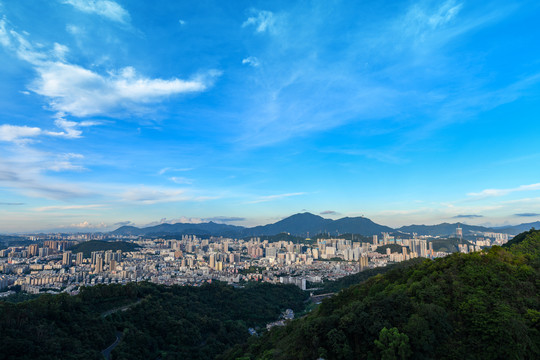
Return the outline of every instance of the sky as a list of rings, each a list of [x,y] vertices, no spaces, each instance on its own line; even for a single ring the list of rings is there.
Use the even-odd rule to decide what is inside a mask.
[[[540,23],[539,1],[274,1],[0,0],[0,233],[43,231],[108,231],[123,225],[144,226],[163,223],[212,221],[247,226],[271,223],[298,212],[309,212],[333,219],[349,216],[363,216],[389,226],[454,222],[492,226],[540,221]]]

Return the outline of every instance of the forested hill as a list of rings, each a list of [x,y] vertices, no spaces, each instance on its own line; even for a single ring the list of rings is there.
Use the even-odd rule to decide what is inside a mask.
[[[383,275],[376,276],[359,285],[355,285],[324,301],[314,312],[281,328],[275,328],[260,338],[255,338],[243,346],[238,346],[222,356],[222,359],[390,359],[525,359],[540,358],[540,324],[539,269],[540,231],[533,230],[519,236],[507,248],[495,247],[479,253],[455,254],[433,261],[427,260],[417,265],[393,270]]]
[[[111,250],[113,251],[120,250],[124,252],[130,252],[139,249],[139,247],[137,244],[120,241],[109,241],[93,240],[89,240],[76,245],[69,249],[74,253],[83,252],[83,256],[87,258],[91,256],[91,252],[96,251],[102,251]]]
[[[198,287],[186,286],[166,286],[147,283],[132,283],[125,285],[101,285],[83,288],[78,296],[44,294],[36,299],[15,304],[0,299],[0,359],[26,359],[30,360],[69,359],[104,359],[101,351],[113,343],[118,332],[122,334],[120,343],[112,353],[112,359],[183,359],[200,360],[213,359],[232,345],[246,341],[249,336],[248,327],[263,327],[266,323],[277,320],[283,310],[290,308],[296,311],[302,310],[307,294],[294,285],[272,284],[249,284],[242,288],[234,288],[218,281]]]

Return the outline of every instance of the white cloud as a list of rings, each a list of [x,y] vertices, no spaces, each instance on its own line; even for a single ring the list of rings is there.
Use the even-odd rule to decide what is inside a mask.
[[[0,20],[0,44],[1,44],[6,47],[10,46],[11,44],[11,39],[6,28],[6,22],[5,17],[1,19]]]
[[[476,193],[470,193],[466,195],[480,198],[493,197],[497,197],[507,195],[516,192],[529,191],[540,190],[540,183],[533,184],[527,185],[522,185],[518,187],[514,188],[504,189],[486,189],[480,192]]]
[[[138,202],[146,204],[152,204],[166,202],[184,201],[189,200],[190,197],[187,195],[185,190],[181,189],[163,189],[144,186],[139,187],[130,189],[124,192],[121,196],[124,201],[134,202]]]
[[[0,126],[0,141],[20,143],[28,142],[32,138],[38,136],[42,134],[42,130],[37,127],[19,126],[13,125],[5,124]]]
[[[158,102],[170,96],[187,93],[195,93],[204,91],[213,84],[214,80],[221,75],[220,71],[212,70],[196,75],[189,79],[185,80],[177,78],[165,79],[158,78],[154,79],[137,74],[133,67],[128,67],[102,74],[65,61],[65,55],[69,50],[65,45],[55,44],[52,50],[48,53],[34,47],[25,37],[15,31],[6,29],[5,20],[0,20],[0,40],[2,44],[12,51],[21,59],[33,65],[38,77],[30,84],[29,89],[33,92],[48,98],[50,108],[61,113],[61,117],[65,114],[81,117],[105,114],[109,116],[123,112],[141,112],[141,105]],[[81,132],[74,127],[84,126],[83,122],[75,125],[62,119],[57,121],[57,125],[65,130],[63,135],[67,137],[79,137]]]
[[[78,10],[83,12],[96,14],[117,22],[122,23],[127,23],[130,18],[129,13],[117,3],[113,1],[105,0],[63,0],[63,3],[71,5]]]
[[[183,26],[184,25],[186,25],[186,21],[185,21],[181,19],[179,19],[179,24]]]
[[[260,10],[256,10],[251,10],[252,16],[248,17],[248,18],[242,25],[242,27],[253,26],[255,27],[256,32],[262,32],[271,31],[275,24],[275,19],[274,14],[270,11]]]
[[[406,33],[414,35],[423,38],[428,31],[432,31],[442,27],[450,23],[458,14],[462,8],[462,4],[457,4],[452,0],[448,0],[438,7],[436,8],[431,8],[427,6],[418,4],[411,7],[407,13],[402,24]]]
[[[36,137],[44,135],[49,136],[69,138],[81,138],[82,132],[78,127],[86,127],[100,124],[98,122],[88,121],[77,122],[73,121],[69,121],[60,117],[55,120],[55,125],[63,131],[54,131],[44,130],[38,127],[21,126],[8,124],[0,125],[0,141],[11,142],[18,144],[25,144],[32,141]]]
[[[246,64],[254,67],[258,67],[260,64],[259,60],[255,57],[252,56],[245,58],[242,60],[242,64]]]
[[[69,25],[66,25],[66,31],[72,34],[73,35],[79,35],[84,33],[84,30],[80,27],[76,25],[71,24],[67,24]]]
[[[81,210],[99,208],[101,208],[105,205],[97,204],[90,204],[86,205],[75,205],[53,206],[47,206],[35,208],[34,211],[40,212],[44,212],[60,210]]]
[[[54,57],[61,61],[65,61],[65,55],[69,52],[69,48],[66,46],[58,43],[54,43],[54,47],[52,53]]]
[[[438,10],[438,11],[430,16],[428,20],[429,25],[435,28],[439,26],[443,25],[451,21],[460,11],[462,7],[462,4],[458,4],[456,5],[455,1],[451,0],[445,2]]]
[[[181,216],[183,217],[175,218],[171,219],[163,218],[158,221],[154,221],[144,225],[141,227],[147,227],[159,225],[164,224],[189,223],[187,224],[198,224],[204,222],[204,220],[200,218]]]
[[[128,110],[133,105],[150,103],[158,101],[165,97],[184,93],[201,92],[207,89],[211,84],[214,78],[221,74],[217,72],[210,72],[203,76],[189,80],[183,80],[176,78],[167,80],[161,79],[152,79],[137,75],[132,67],[123,68],[120,72],[101,75],[80,66],[58,62],[51,62],[38,67],[39,78],[32,83],[30,89],[36,93],[51,98],[50,105],[54,110],[81,117],[104,114],[119,110]]]
[[[259,197],[258,199],[251,201],[247,202],[248,204],[252,204],[277,200],[289,197],[305,195],[307,193],[302,192],[299,192],[295,193],[289,193],[272,195]]]
[[[175,183],[180,184],[192,184],[192,180],[184,177],[170,177],[169,179]]]
[[[79,223],[62,226],[60,227],[63,228],[72,228],[89,229],[106,228],[111,226],[102,222],[98,223],[91,223],[87,221],[82,221],[84,222]]]
[[[184,172],[191,171],[194,169],[192,168],[175,168],[165,167],[167,168],[163,168],[157,173],[160,175],[162,175],[166,173],[167,172]]]

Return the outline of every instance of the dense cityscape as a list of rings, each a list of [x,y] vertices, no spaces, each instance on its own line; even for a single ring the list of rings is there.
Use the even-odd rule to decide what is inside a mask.
[[[167,285],[197,285],[214,280],[235,284],[251,281],[295,284],[305,291],[309,283],[315,287],[324,280],[333,280],[370,268],[381,267],[419,257],[431,259],[448,255],[450,251],[435,251],[430,237],[413,235],[409,238],[396,238],[388,233],[382,233],[380,237],[374,234],[370,243],[331,237],[313,240],[307,238],[302,242],[283,241],[271,242],[255,237],[246,240],[220,237],[200,238],[194,235],[183,235],[177,239],[170,239],[135,237],[118,237],[108,244],[129,243],[136,249],[132,251],[113,250],[93,251],[87,256],[82,252],[73,252],[70,248],[88,241],[102,241],[107,235],[85,234],[73,235],[59,234],[28,236],[28,240],[36,242],[27,246],[9,247],[0,251],[0,290],[6,290],[13,286],[19,286],[22,291],[34,294],[42,292],[66,292],[77,295],[79,286],[147,281]],[[483,233],[469,241],[463,241],[462,229],[458,226],[454,239],[460,239],[457,250],[463,253],[474,252],[493,245],[502,245],[508,241],[509,235],[501,233]],[[14,292],[3,292],[4,297]]]

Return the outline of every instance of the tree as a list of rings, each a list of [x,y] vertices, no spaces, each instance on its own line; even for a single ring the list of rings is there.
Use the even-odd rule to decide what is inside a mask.
[[[374,341],[377,348],[380,352],[381,360],[395,360],[399,359],[403,360],[409,358],[412,352],[411,351],[409,343],[409,339],[406,334],[400,333],[398,329],[394,327],[390,329],[383,327],[379,334],[379,339]]]

